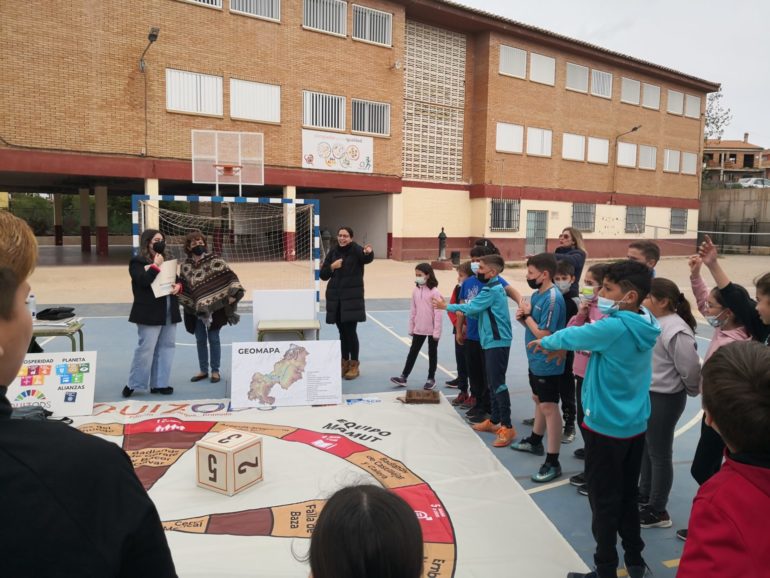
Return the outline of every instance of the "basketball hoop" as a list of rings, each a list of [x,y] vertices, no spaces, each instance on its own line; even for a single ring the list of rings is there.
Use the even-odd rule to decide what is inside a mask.
[[[219,164],[215,164],[214,166],[218,175],[220,176],[231,177],[240,175],[242,167],[241,165]]]

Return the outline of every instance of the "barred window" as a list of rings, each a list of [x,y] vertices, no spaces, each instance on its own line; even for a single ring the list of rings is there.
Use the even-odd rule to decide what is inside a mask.
[[[687,229],[687,217],[688,211],[685,209],[679,209],[671,208],[670,227],[670,233],[686,233]]]
[[[280,21],[280,0],[230,0],[230,11],[236,13],[277,21]]]
[[[572,222],[572,227],[584,232],[593,232],[595,229],[595,213],[596,205],[592,203],[573,203]]]
[[[222,0],[184,0],[193,4],[197,4],[213,8],[222,9]]]
[[[646,221],[646,207],[642,206],[626,206],[626,219],[625,232],[628,233],[644,234]]]
[[[607,98],[611,98],[612,94],[612,73],[591,69],[591,94],[597,96]]]
[[[352,130],[355,132],[361,132],[387,136],[390,134],[390,104],[353,99],[352,102]]]
[[[353,38],[389,47],[392,43],[392,14],[377,10],[357,5],[353,5]]]
[[[520,224],[520,200],[517,199],[513,200],[492,199],[491,204],[491,224],[490,229],[494,231],[518,231]]]
[[[344,36],[347,34],[346,24],[347,22],[347,2],[340,0],[304,0],[303,19],[303,25],[304,27],[337,35]]]
[[[326,94],[308,91],[303,91],[303,122],[304,126],[315,128],[345,130],[345,97]]]

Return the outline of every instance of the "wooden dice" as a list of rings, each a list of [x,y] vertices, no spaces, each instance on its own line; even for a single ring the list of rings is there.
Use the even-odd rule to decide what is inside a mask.
[[[263,479],[262,447],[262,437],[249,432],[231,429],[227,429],[210,435],[196,443],[196,465],[198,486],[231,496],[255,484]]]

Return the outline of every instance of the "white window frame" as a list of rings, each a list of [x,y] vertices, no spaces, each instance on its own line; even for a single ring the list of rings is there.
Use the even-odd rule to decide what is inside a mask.
[[[684,93],[669,89],[667,91],[667,112],[671,114],[679,115],[683,115],[684,107]]]
[[[687,175],[697,175],[698,155],[694,153],[683,151],[681,154],[681,173]]]
[[[562,158],[566,160],[579,161],[585,161],[585,136],[569,133],[563,133],[562,138]]]
[[[313,91],[303,90],[303,127],[336,131],[345,131],[346,100],[344,96],[334,95]],[[336,126],[332,124],[314,123],[308,117],[312,112],[314,104],[318,103],[321,106],[331,105],[336,102],[337,110],[336,116],[341,120],[340,126]]]
[[[347,2],[344,0],[303,0],[303,13],[302,28],[340,37],[347,37]],[[341,28],[336,30],[314,26],[313,24],[323,24],[318,22],[314,22],[310,24],[306,22],[309,10],[313,7],[308,5],[316,5],[316,12],[323,11],[324,5],[331,7],[334,6],[337,11],[341,13]],[[319,20],[322,18],[319,15]]]
[[[532,126],[527,126],[527,155],[537,157],[550,157],[553,146],[553,133],[550,129],[544,128],[539,128]]]
[[[649,170],[656,170],[657,147],[646,145],[639,145],[639,161],[638,165],[640,169]],[[646,161],[651,159],[651,163]]]
[[[641,83],[640,81],[624,77],[621,77],[621,102],[635,105],[639,105],[641,101]]]
[[[688,210],[680,208],[671,208],[669,234],[683,234],[687,232]],[[676,222],[677,227],[675,229],[675,220]]]
[[[684,116],[688,118],[700,119],[701,113],[701,98],[697,96],[686,94],[685,97],[684,112]]]
[[[551,86],[555,86],[555,58],[533,52],[530,55],[529,77],[530,81]]]
[[[385,47],[392,47],[393,16],[391,13],[356,4],[352,4],[352,20],[353,24],[352,37],[355,40]],[[366,33],[370,32],[373,18],[383,18],[387,21],[386,36],[385,41],[380,41],[358,35],[356,30],[357,18],[357,12],[365,16],[366,26]]]
[[[387,103],[353,98],[351,104],[351,132],[386,137],[390,136],[391,116],[391,105]],[[384,118],[383,122],[387,125],[385,132],[379,132],[376,130],[372,130],[373,118],[379,114],[383,114]],[[357,121],[356,109],[357,105],[365,107],[363,113],[365,126],[364,129],[356,128],[356,119]],[[382,113],[375,112],[382,109]]]
[[[166,68],[166,111],[219,117],[223,117],[223,78],[219,76]],[[176,90],[189,91],[186,95],[172,93]]]
[[[275,22],[280,22],[281,14],[281,0],[230,0],[229,6],[231,13],[237,14],[253,18]],[[258,12],[269,6],[273,12],[278,16],[270,16]]]
[[[181,0],[183,2],[204,7],[218,10],[222,10],[222,0]]]
[[[637,146],[635,143],[619,142],[617,143],[616,160],[616,165],[620,167],[631,168],[636,168],[637,160]]]
[[[498,122],[496,128],[496,151],[500,152],[516,154],[523,154],[524,126],[511,123],[506,123]]]
[[[607,139],[589,136],[587,140],[587,161],[590,163],[607,165],[609,162],[609,140]]]
[[[664,162],[663,171],[670,173],[680,173],[680,161],[681,153],[679,150],[669,149],[664,149]]]
[[[279,124],[281,120],[280,116],[281,110],[281,86],[230,78],[230,117],[234,119]]]
[[[613,81],[613,76],[611,72],[602,71],[597,69],[591,69],[591,95],[608,99],[612,99]],[[597,83],[601,82],[602,84],[608,80],[609,82],[607,87],[609,91],[607,95],[601,92],[597,92],[596,87]]]
[[[499,48],[499,74],[521,79],[526,79],[527,67],[527,51],[519,48],[501,44]]]
[[[589,67],[569,62],[566,62],[566,69],[565,88],[568,90],[587,94],[589,87]]]
[[[660,110],[660,87],[656,85],[646,83],[642,83],[642,107],[655,110]]]

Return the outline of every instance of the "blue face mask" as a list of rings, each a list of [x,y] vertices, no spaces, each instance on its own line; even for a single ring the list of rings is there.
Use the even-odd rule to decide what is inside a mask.
[[[612,300],[601,296],[597,297],[597,306],[600,312],[606,315],[608,315],[615,311],[619,310],[618,302]]]
[[[479,262],[471,262],[470,266],[472,271],[475,274],[473,275],[477,274],[479,267]]]

